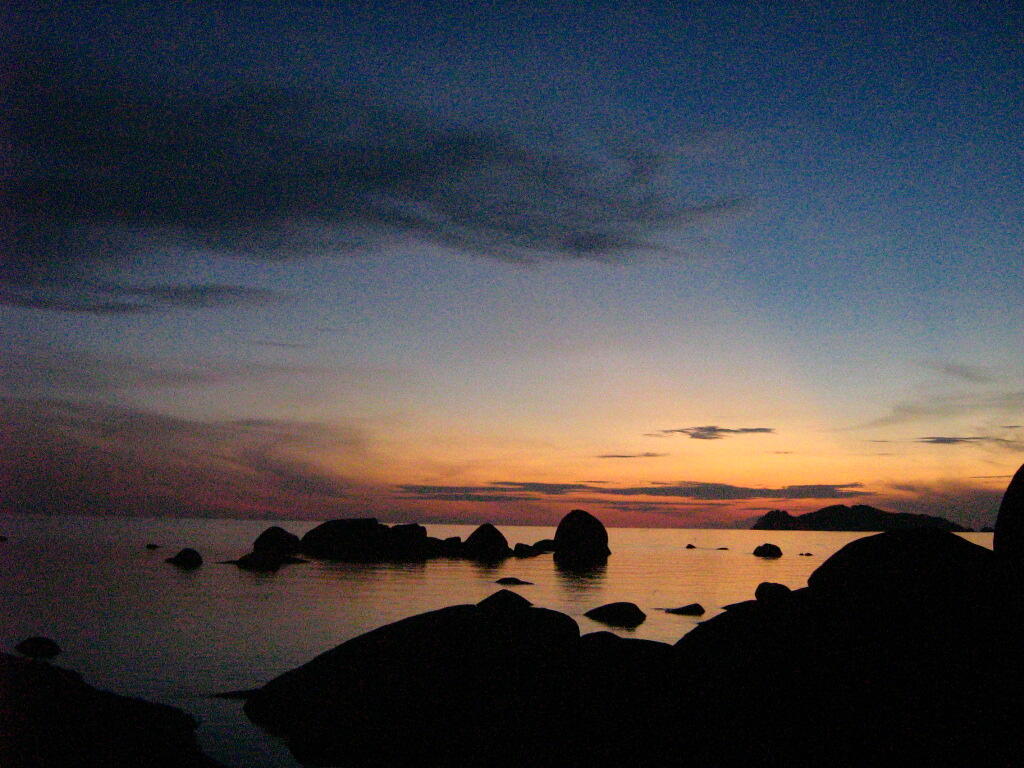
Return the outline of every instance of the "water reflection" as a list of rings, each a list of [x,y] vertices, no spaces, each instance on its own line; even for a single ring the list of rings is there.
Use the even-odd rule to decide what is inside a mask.
[[[602,588],[607,569],[607,564],[595,565],[583,568],[579,567],[571,567],[561,564],[555,564],[555,571],[558,577],[558,583],[567,596],[574,597],[585,594],[590,595]]]

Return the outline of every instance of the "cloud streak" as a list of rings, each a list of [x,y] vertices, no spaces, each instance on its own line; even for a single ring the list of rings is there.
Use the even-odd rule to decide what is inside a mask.
[[[598,455],[594,458],[605,459],[622,459],[645,458],[658,458],[670,455],[666,453],[644,452],[643,453],[627,454],[604,454]]]
[[[758,427],[725,428],[714,425],[660,430],[660,434],[668,435],[675,434],[685,434],[692,439],[705,440],[718,440],[731,435],[748,434],[775,434],[774,428]]]

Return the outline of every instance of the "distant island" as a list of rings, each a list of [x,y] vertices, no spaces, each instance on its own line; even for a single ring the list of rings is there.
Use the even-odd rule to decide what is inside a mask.
[[[801,530],[824,531],[890,531],[926,528],[954,532],[965,532],[971,530],[940,517],[918,514],[889,512],[866,505],[833,505],[806,514],[794,516],[783,510],[773,510],[760,517],[751,528],[755,530]]]

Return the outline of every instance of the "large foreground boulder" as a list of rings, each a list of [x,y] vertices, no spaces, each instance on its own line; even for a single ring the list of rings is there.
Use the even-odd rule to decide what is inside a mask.
[[[67,768],[73,766],[85,768],[138,768],[143,765],[158,768],[216,768],[219,764],[202,754],[195,739],[196,720],[175,708],[101,691],[83,682],[79,675],[59,667],[0,653],[0,764],[6,768]]]
[[[608,546],[608,534],[603,524],[595,517],[582,509],[576,509],[567,514],[560,522],[556,530],[554,541],[554,559],[557,565],[567,568],[588,568],[606,563],[611,552]]]
[[[1024,464],[1022,464],[1013,477],[1002,499],[994,529],[993,546],[996,553],[1003,561],[1016,563],[1020,569],[1024,570]]]

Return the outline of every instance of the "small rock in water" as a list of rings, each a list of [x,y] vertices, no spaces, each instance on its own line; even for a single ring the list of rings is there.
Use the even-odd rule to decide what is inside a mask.
[[[687,605],[675,608],[670,608],[662,609],[664,612],[675,615],[692,616],[699,616],[705,613],[704,607],[698,603],[693,603]]]
[[[154,543],[147,543],[144,547],[148,550],[155,550],[159,548],[159,545],[158,545]]]
[[[754,549],[753,554],[756,556],[764,558],[778,558],[782,556],[782,551],[778,546],[770,543],[764,543]]]
[[[690,543],[685,546],[685,549],[689,549],[688,550],[696,548],[694,544]]]
[[[636,627],[646,619],[646,615],[635,604],[628,602],[615,602],[592,609],[584,614],[587,618],[613,626],[628,628]]]
[[[189,548],[184,548],[174,556],[164,561],[183,569],[192,569],[197,568],[202,565],[203,561],[202,557],[195,549]]]
[[[525,581],[515,577],[504,577],[495,581],[496,584],[508,586],[511,585],[532,585],[532,582]]]
[[[5,542],[8,540],[8,537],[4,535],[0,535],[0,543]]]
[[[813,556],[813,553],[807,552],[803,552],[798,555],[799,556],[804,557],[808,557]]]
[[[717,550],[720,551],[724,551],[729,549],[730,548],[726,547],[722,546],[724,547],[718,547]]]
[[[22,641],[15,646],[15,650],[27,657],[32,659],[39,660],[51,659],[60,653],[60,648],[56,642],[48,638],[37,636],[28,638]]]

